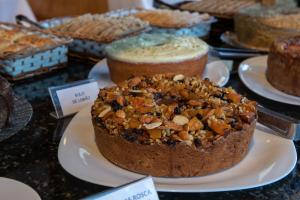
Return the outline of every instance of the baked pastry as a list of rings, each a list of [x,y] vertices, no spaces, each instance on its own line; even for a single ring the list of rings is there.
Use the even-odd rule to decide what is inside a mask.
[[[15,44],[16,43],[23,45],[29,45],[29,46],[38,48],[46,46],[50,46],[55,44],[55,41],[50,38],[44,38],[38,35],[25,35],[25,36],[18,38],[20,39],[15,40]]]
[[[60,35],[65,36],[69,36],[76,39],[80,39],[91,40],[103,43],[108,43],[117,39],[130,35],[136,34],[145,31],[149,30],[149,24],[133,16],[112,17],[105,15],[101,15],[97,14],[93,15],[89,14],[86,14],[81,16],[74,18],[58,26],[56,26],[50,29],[51,32]]]
[[[116,165],[131,171],[154,176],[175,177],[185,177],[205,175],[232,167],[243,159],[248,151],[251,141],[256,122],[256,103],[248,100],[237,93],[231,88],[221,88],[215,85],[208,80],[200,80],[200,77],[185,77],[181,75],[156,75],[152,77],[135,77],[114,87],[101,89],[91,111],[97,147],[103,156]]]
[[[181,9],[185,10],[209,13],[210,14],[218,17],[227,18],[231,18],[242,8],[249,7],[257,4],[257,0],[221,0],[223,1],[217,0],[202,0],[200,1],[192,2],[184,4],[180,7]]]
[[[286,8],[282,6],[274,7],[255,6],[247,9],[242,9],[234,18],[235,31],[238,41],[248,47],[268,51],[269,48],[273,41],[280,37],[290,37],[295,36],[300,34],[300,9],[296,9]]]
[[[9,45],[5,46],[6,47],[2,49],[1,52],[1,53],[3,56],[13,54],[27,49],[30,48],[28,45],[18,44],[12,44],[10,43]]]
[[[270,83],[272,85],[276,88],[286,93],[291,95],[300,96],[300,36],[289,38],[283,39],[279,39],[273,43],[270,49],[269,55],[268,57],[266,75],[267,79]]]
[[[11,88],[9,83],[2,77],[0,75],[0,132],[3,127],[11,122],[11,115],[13,111],[13,92]]]
[[[180,73],[189,76],[198,75],[202,75],[207,61],[208,45],[203,41],[196,37],[188,36],[179,36],[167,34],[142,34],[142,35],[131,37],[116,41],[107,46],[105,50],[107,54],[107,61],[110,72],[111,79],[116,83],[123,81],[133,76],[145,75],[150,76],[156,74],[173,72],[174,73]]]
[[[154,10],[148,10],[137,12],[134,16],[141,19],[141,20],[149,22],[150,25],[162,28],[181,28],[194,26],[202,22],[210,19],[210,16],[207,14],[191,13],[186,11],[172,10],[160,9],[156,9]]]
[[[9,40],[1,39],[0,40],[0,51],[4,49],[8,46],[12,44]]]
[[[56,46],[57,42],[56,40],[49,36],[49,38],[46,38],[40,34],[35,33],[28,30],[22,29],[21,28],[14,25],[9,25],[11,26],[1,24],[0,27],[0,58],[2,58],[6,57],[10,55],[18,55],[23,53],[26,51],[30,51],[32,52],[41,50],[45,48]]]
[[[60,38],[50,34],[46,34],[41,31],[30,29],[18,25],[2,22],[0,25],[0,73],[5,75],[5,77],[11,80],[19,80],[46,73],[66,66],[68,49],[68,45],[72,40],[69,38]]]
[[[18,30],[14,29],[0,29],[1,40],[2,39],[10,41],[13,41],[19,38],[20,37],[24,37],[22,36],[26,35]]]
[[[160,9],[156,9],[154,10],[142,10],[137,12],[134,16],[141,19],[141,20],[149,22],[151,26],[151,33],[165,33],[179,35],[185,35],[201,37],[208,35],[210,28],[211,23],[214,21],[212,17],[207,14],[192,13],[187,11],[172,10]]]

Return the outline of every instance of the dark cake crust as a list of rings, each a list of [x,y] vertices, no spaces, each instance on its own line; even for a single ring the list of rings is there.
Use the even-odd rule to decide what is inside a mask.
[[[273,43],[270,49],[270,52],[268,57],[266,75],[267,79],[270,83],[272,85],[276,88],[286,93],[291,95],[300,96],[300,36],[287,39],[280,39],[274,42]]]
[[[201,147],[199,149],[194,145],[190,146],[183,143],[173,146],[163,144],[145,145],[136,143],[132,143],[119,136],[111,135],[104,129],[100,127],[94,119],[93,122],[95,133],[95,140],[99,150],[105,158],[118,166],[138,173],[155,176],[164,177],[186,177],[207,175],[213,173],[232,167],[241,161],[246,156],[254,132],[256,121],[253,121],[250,125],[246,123],[241,131],[237,131],[220,140],[215,141],[212,147],[205,149]]]

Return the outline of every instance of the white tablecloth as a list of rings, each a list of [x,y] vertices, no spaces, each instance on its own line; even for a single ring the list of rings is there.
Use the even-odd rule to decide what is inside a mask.
[[[15,22],[15,17],[16,15],[21,14],[25,15],[29,18],[36,21],[36,19],[27,1],[28,0],[0,0],[0,21],[5,22]]]

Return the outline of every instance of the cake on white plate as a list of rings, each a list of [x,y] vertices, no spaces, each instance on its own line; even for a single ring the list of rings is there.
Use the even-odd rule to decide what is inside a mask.
[[[95,134],[95,141],[99,150],[104,157],[116,165],[131,171],[147,175],[169,177],[187,177],[207,175],[232,167],[242,160],[247,154],[252,138],[256,122],[256,102],[251,101],[239,94],[231,88],[222,88],[215,85],[207,79],[202,80],[197,77],[186,77],[181,74],[157,75],[151,77],[135,77],[114,87],[101,89],[91,111],[92,118]]]
[[[199,38],[190,36],[179,36],[168,34],[140,34],[142,35],[127,38],[116,41],[107,46],[106,49],[107,59],[111,78],[116,84],[133,76],[139,76],[143,75],[150,76],[157,74],[170,73],[180,73],[189,76],[202,75],[207,61],[208,45]]]

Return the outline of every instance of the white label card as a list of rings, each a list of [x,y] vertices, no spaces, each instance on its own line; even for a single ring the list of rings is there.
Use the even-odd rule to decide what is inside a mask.
[[[83,199],[84,200],[159,200],[153,181],[152,177],[147,177],[139,180],[132,183],[127,184],[123,186],[106,191]]]
[[[93,80],[83,80],[60,86],[52,87],[49,88],[49,92],[56,112],[57,117],[60,118],[73,114],[77,112],[84,107],[88,105],[91,105],[97,97],[99,91],[97,82]]]

